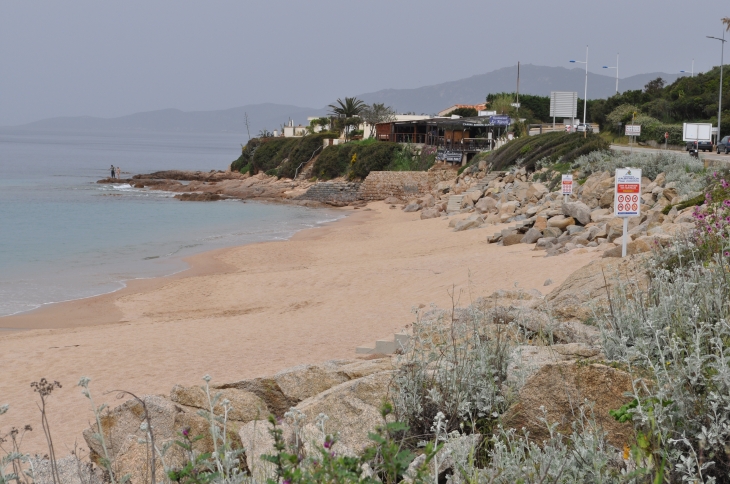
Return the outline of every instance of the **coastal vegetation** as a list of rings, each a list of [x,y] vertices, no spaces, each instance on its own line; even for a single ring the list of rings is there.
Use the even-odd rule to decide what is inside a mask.
[[[492,164],[492,170],[503,170],[511,165],[516,164],[533,172],[538,161],[553,163],[571,163],[582,155],[595,151],[609,149],[609,143],[598,135],[587,133],[586,137],[579,133],[552,132],[537,136],[523,136],[506,144],[493,152],[486,157],[487,162]]]

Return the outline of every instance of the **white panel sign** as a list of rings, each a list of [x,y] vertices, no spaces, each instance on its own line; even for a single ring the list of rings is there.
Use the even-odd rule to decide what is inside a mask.
[[[562,175],[562,194],[565,195],[571,195],[573,192],[573,175]]]
[[[614,203],[614,214],[618,217],[635,217],[640,215],[641,197],[641,169],[624,168],[626,169],[616,169],[615,178]]]
[[[640,136],[641,134],[641,125],[626,125],[625,128],[625,135],[628,136]]]
[[[559,92],[553,91],[550,95],[550,117],[558,117],[573,118],[577,117],[577,104],[578,96],[577,92]]]

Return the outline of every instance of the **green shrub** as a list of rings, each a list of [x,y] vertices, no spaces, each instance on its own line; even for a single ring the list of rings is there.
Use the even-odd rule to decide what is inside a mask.
[[[263,171],[265,172],[277,168],[289,155],[291,151],[300,141],[298,138],[283,138],[269,138],[261,141],[261,143],[257,148],[254,153],[252,161],[252,165],[254,174]]]
[[[295,174],[308,162],[318,153],[322,152],[323,144],[325,139],[330,139],[334,136],[330,133],[319,133],[303,137],[294,145],[284,161],[279,167],[279,176],[289,178],[294,178]]]
[[[313,168],[313,174],[320,179],[327,180],[346,175],[349,167],[350,159],[350,153],[354,146],[351,142],[343,145],[328,146],[323,150],[315,162]]]
[[[351,167],[349,174],[350,178],[354,178],[365,179],[371,171],[379,171],[384,170],[389,166],[400,147],[397,143],[378,142],[355,148],[357,155],[357,160]]]
[[[598,135],[588,132],[584,138],[584,133],[574,133],[553,132],[535,136],[524,136],[508,143],[491,154],[487,161],[492,164],[494,170],[505,170],[508,166],[518,163],[530,170],[534,170],[538,161],[545,159],[550,163],[554,163],[560,160],[564,162],[571,162],[576,158],[587,153],[598,150],[605,150],[609,149],[609,143]]]

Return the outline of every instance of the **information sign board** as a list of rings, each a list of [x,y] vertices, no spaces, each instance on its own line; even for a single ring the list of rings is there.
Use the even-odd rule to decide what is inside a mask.
[[[624,168],[626,169],[616,169],[615,178],[614,203],[614,215],[618,217],[635,217],[640,215],[641,197],[641,169]]]
[[[508,126],[511,124],[511,120],[509,116],[507,115],[498,115],[496,116],[490,116],[490,121],[488,122],[492,125],[501,126]]]
[[[451,151],[444,151],[442,160],[443,159],[445,161],[455,163],[460,163],[462,160],[462,154],[461,152]]]
[[[641,125],[626,125],[625,128],[625,135],[628,136],[640,136],[641,134]]]
[[[562,175],[562,194],[565,195],[571,195],[573,192],[573,175]]]

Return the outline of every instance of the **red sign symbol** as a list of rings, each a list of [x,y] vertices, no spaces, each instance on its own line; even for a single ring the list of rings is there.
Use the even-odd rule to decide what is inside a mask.
[[[633,202],[637,202],[638,200],[638,195],[633,195],[632,200]]]
[[[633,204],[632,206],[632,210],[635,211],[637,211],[638,207],[637,204]]]
[[[623,211],[623,205],[624,204],[620,203],[618,205],[618,210],[619,212]]]

